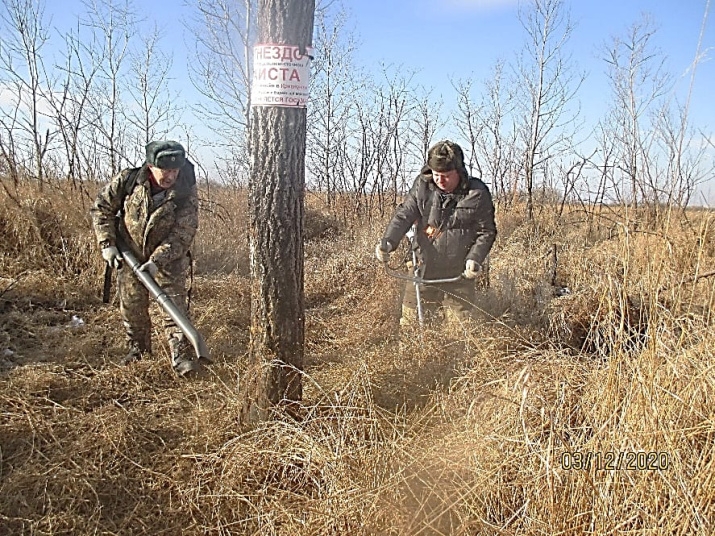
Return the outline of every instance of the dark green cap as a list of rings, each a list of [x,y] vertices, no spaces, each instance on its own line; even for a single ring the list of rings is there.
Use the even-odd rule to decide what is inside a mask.
[[[146,160],[149,165],[163,169],[177,169],[182,167],[185,162],[185,151],[182,145],[176,141],[166,140],[153,141],[146,145]]]
[[[431,170],[439,172],[447,172],[456,169],[461,171],[464,167],[464,159],[463,152],[460,146],[455,143],[448,140],[444,140],[437,143],[429,149],[427,164]]]

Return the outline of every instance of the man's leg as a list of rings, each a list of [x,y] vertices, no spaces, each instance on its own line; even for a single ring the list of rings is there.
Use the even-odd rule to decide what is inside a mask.
[[[443,290],[445,295],[444,301],[445,313],[445,318],[448,320],[463,323],[474,318],[474,305],[476,296],[475,287],[475,282],[472,280],[465,279],[455,282],[439,286]]]
[[[417,297],[414,283],[406,283],[404,290],[402,305],[402,314],[399,325],[403,326],[416,324],[418,318]],[[442,293],[433,286],[427,285],[420,285],[420,298],[424,320],[428,322],[433,319],[437,311],[441,304],[442,297]]]
[[[152,326],[148,311],[149,299],[148,292],[139,281],[127,265],[118,270],[117,278],[120,301],[120,312],[126,331],[129,351],[122,361],[125,365],[140,359],[142,353],[151,353],[151,332]]]

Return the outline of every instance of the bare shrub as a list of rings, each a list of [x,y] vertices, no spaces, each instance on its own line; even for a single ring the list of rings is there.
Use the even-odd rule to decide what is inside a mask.
[[[385,220],[339,220],[338,232],[318,233],[305,243],[306,340],[303,402],[295,418],[278,411],[274,420],[248,432],[239,426],[250,317],[250,282],[244,269],[245,200],[240,191],[216,188],[210,197],[203,191],[191,313],[216,362],[203,377],[187,382],[172,376],[167,349],[160,341],[153,357],[128,368],[115,364],[123,352],[122,329],[116,308],[101,305],[98,294],[102,266],[80,199],[59,191],[23,190],[21,206],[2,198],[0,250],[0,532],[11,534],[396,534],[613,534],[621,532],[688,534],[712,532],[713,457],[710,409],[715,401],[712,305],[715,289],[709,273],[713,260],[711,215],[701,211],[660,223],[657,232],[612,207],[603,221],[590,221],[570,206],[558,219],[550,211],[535,211],[535,223],[500,209],[497,223],[505,226],[492,254],[492,287],[480,295],[477,305],[485,311],[475,322],[398,330],[400,287],[372,257]],[[605,457],[656,452],[668,467],[604,469]],[[68,262],[60,254],[63,240],[74,237],[82,254]],[[552,245],[557,244],[557,282],[571,293],[554,297]],[[574,453],[591,453],[589,469],[574,468]],[[54,252],[43,266],[35,256],[41,252]],[[84,319],[84,326],[72,327],[73,314]]]

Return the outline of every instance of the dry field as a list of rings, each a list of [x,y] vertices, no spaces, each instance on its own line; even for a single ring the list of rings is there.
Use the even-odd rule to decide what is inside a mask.
[[[398,334],[399,283],[386,275],[371,257],[386,218],[347,224],[322,211],[319,201],[309,195],[306,228],[306,320],[305,418],[298,422],[285,415],[250,432],[239,425],[241,377],[247,358],[249,309],[245,195],[217,188],[202,191],[201,228],[196,242],[192,316],[210,345],[216,363],[201,377],[186,381],[172,375],[165,343],[155,332],[155,357],[126,368],[116,364],[125,351],[117,306],[101,304],[102,262],[92,238],[88,212],[94,193],[54,187],[41,192],[29,187],[0,192],[0,534],[62,535],[439,535],[712,534],[715,530],[715,337],[711,313],[715,286],[715,214],[705,211],[661,213],[657,220],[639,221],[640,214],[612,208],[593,218],[574,208],[559,219],[549,208],[539,213],[535,226],[526,225],[519,210],[498,210],[499,237],[492,254],[491,285],[474,305],[478,321],[470,325],[440,325]],[[555,282],[552,248],[557,247]],[[561,286],[571,293],[554,297]]]

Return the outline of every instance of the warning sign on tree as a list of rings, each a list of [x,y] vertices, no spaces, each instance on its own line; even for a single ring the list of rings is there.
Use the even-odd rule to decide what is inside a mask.
[[[252,83],[251,106],[258,106],[306,107],[309,95],[310,67],[309,62],[312,49],[308,48],[303,54],[298,46],[262,44],[254,47],[253,79]]]

